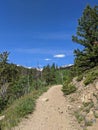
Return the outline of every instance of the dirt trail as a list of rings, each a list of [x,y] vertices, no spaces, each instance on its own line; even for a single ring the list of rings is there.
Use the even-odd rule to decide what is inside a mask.
[[[62,92],[61,89],[62,86],[60,85],[56,86],[51,87],[47,92],[46,92],[37,100],[36,109],[33,114],[29,115],[29,117],[28,118],[23,120],[19,125],[19,126],[14,129],[15,130],[78,130],[78,128],[76,124],[74,124],[74,118],[70,117],[72,116],[68,114],[67,110],[68,102],[67,102],[65,97],[64,97]]]

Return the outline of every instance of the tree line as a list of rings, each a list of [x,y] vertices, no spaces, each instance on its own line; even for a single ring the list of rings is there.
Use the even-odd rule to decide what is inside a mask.
[[[74,62],[74,66],[70,69],[60,69],[54,64],[45,66],[42,71],[37,70],[39,69],[33,68],[29,69],[22,66],[18,66],[12,63],[9,63],[8,58],[10,53],[6,51],[7,52],[2,52],[0,55],[0,112],[6,108],[14,101],[24,95],[29,93],[34,90],[40,89],[41,87],[56,84],[62,84],[65,86],[63,87],[64,93],[67,89],[70,93],[71,92],[71,88],[73,91],[76,90],[74,86],[74,90],[73,87],[72,85],[69,85],[69,91],[67,85],[75,75],[79,75],[85,71],[94,67],[98,65],[98,6],[91,7],[88,5],[87,5],[83,12],[82,16],[81,17],[78,21],[78,25],[76,35],[74,36],[72,36],[72,40],[77,43],[83,46],[83,50],[76,49],[74,52],[75,58]]]
[[[55,84],[61,84],[61,83],[63,79],[63,70],[62,73],[54,63],[50,66],[50,65],[45,66],[42,71],[38,70],[37,68],[33,68],[29,69],[25,67],[21,66],[17,66],[16,64],[10,63],[9,64],[8,58],[10,53],[6,51],[7,52],[2,52],[0,55],[0,112],[9,106],[17,99],[24,95],[29,93],[34,90],[37,90],[43,87]]]

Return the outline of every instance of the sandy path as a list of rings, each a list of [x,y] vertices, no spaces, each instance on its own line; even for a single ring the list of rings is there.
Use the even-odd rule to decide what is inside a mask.
[[[61,90],[62,85],[57,85],[59,86],[54,86],[52,87],[46,92],[37,100],[36,109],[33,114],[32,114],[27,118],[29,119],[25,119],[19,124],[20,125],[13,130],[79,130],[73,127],[75,127],[72,121],[72,119],[68,113],[67,110],[67,106],[68,104]]]

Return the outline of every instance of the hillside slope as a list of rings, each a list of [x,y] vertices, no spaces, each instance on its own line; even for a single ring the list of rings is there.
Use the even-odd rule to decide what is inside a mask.
[[[70,109],[69,113],[70,112],[76,117],[77,121],[82,129],[83,130],[98,130],[98,79],[94,80],[95,81],[85,86],[84,81],[86,80],[84,79],[80,81],[76,81],[78,80],[75,78],[73,80],[73,84],[77,87],[77,91],[76,92],[69,95],[67,95],[66,100],[70,102]]]

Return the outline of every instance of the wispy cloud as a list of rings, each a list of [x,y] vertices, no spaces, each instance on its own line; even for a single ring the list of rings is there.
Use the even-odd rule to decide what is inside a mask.
[[[58,54],[53,56],[55,58],[64,58],[65,56],[65,54]]]
[[[64,32],[51,32],[49,33],[45,32],[47,33],[35,32],[37,33],[33,33],[32,38],[35,39],[49,40],[63,40],[70,39],[71,38],[71,34],[67,34]]]
[[[43,60],[47,61],[50,61],[52,59],[47,58]]]
[[[28,54],[49,54],[53,55],[55,51],[56,53],[56,51],[50,49],[44,48],[28,48],[26,49],[22,48],[18,48],[14,50],[16,51],[16,52]]]
[[[33,33],[25,32],[19,32],[9,33],[7,32],[3,34],[4,33],[0,33],[0,36],[4,37],[5,35],[8,39],[13,37],[15,39],[19,39],[17,38],[24,39],[26,38],[27,40],[27,38],[35,40],[67,40],[71,39],[72,35],[73,34],[65,32],[61,31],[63,32],[31,32]],[[15,44],[14,41],[13,44]],[[10,44],[9,42],[8,44]]]
[[[41,52],[41,49],[39,48],[25,48],[27,49],[23,48],[18,48],[14,50],[17,52],[22,53],[35,54]]]
[[[25,54],[23,53],[28,54],[46,54],[53,55],[53,57],[57,58],[61,58],[65,57],[66,56],[64,55],[69,56],[73,55],[73,50],[57,49],[53,49],[41,48],[25,48],[27,49],[23,48],[18,48],[14,50],[14,52],[21,53]],[[46,59],[48,59],[47,57]]]

